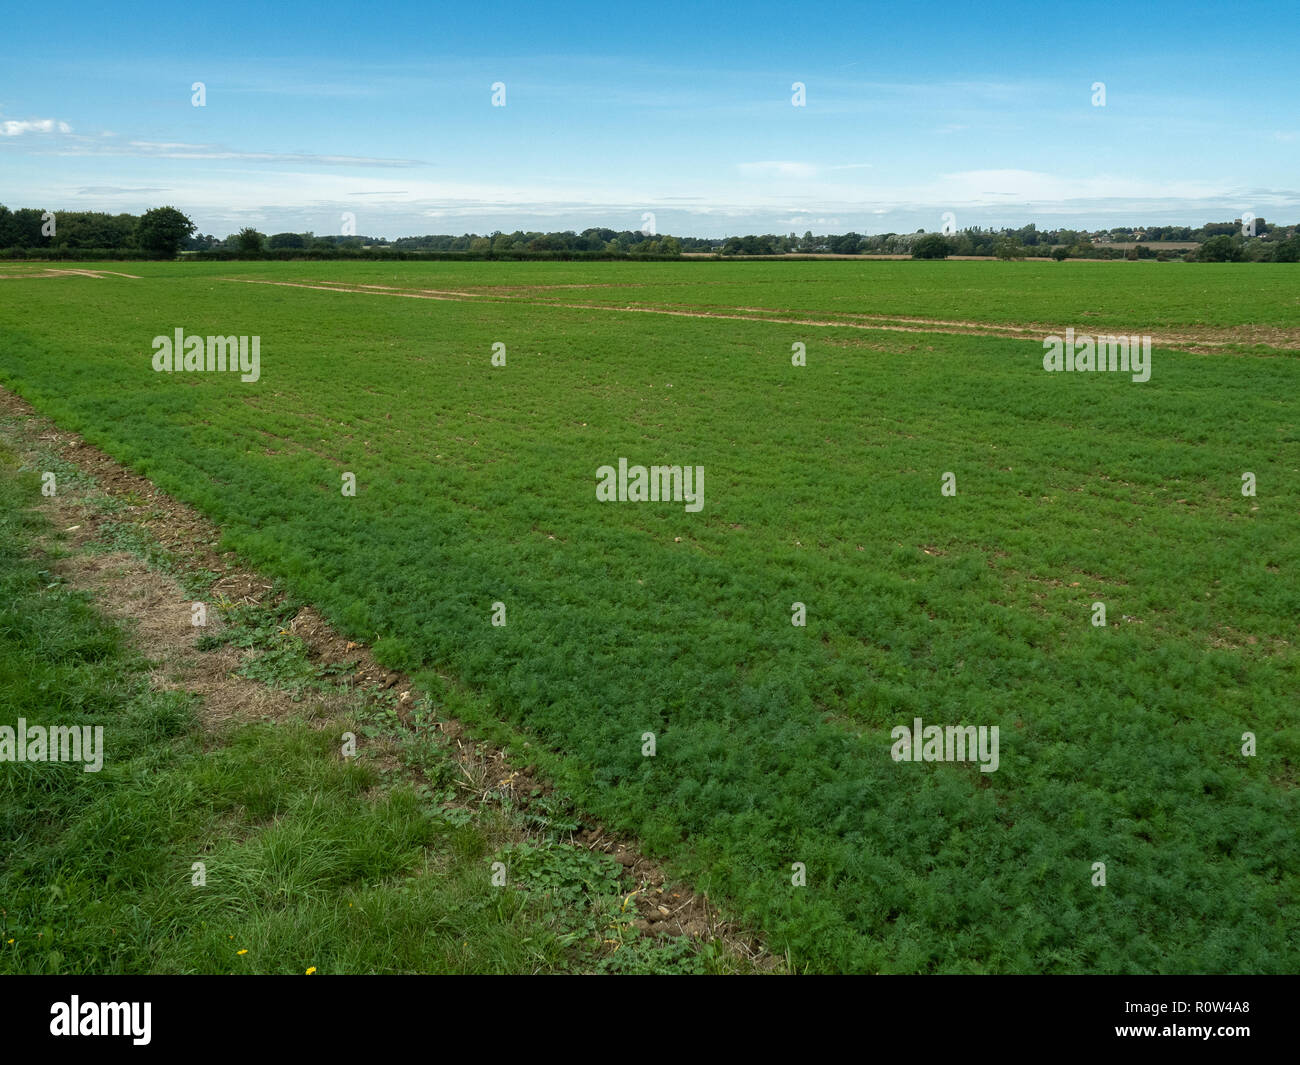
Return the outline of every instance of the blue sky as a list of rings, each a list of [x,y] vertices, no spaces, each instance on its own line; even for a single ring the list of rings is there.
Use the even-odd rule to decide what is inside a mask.
[[[354,5],[277,3],[54,4],[9,11],[0,34],[0,201],[12,207],[132,211],[173,203],[218,237],[242,227],[339,233],[349,211],[359,233],[382,236],[524,229],[640,228],[649,211],[659,232],[709,236],[754,232],[873,232],[939,229],[947,211],[959,226],[1195,224],[1253,213],[1272,221],[1300,221],[1300,8],[1286,3],[959,2],[700,5],[433,3]],[[191,85],[206,85],[206,107],[192,107]],[[806,85],[806,107],[791,106],[794,82]],[[491,106],[495,82],[505,84],[505,107]],[[1093,106],[1094,82],[1105,83],[1105,107]]]

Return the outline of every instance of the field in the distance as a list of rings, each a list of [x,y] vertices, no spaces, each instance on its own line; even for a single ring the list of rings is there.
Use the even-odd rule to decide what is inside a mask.
[[[86,264],[95,278],[22,262],[0,268],[0,383],[223,525],[228,543],[487,732],[505,725],[560,786],[760,929],[801,968],[847,971],[1289,972],[1300,963],[1297,616],[1300,604],[1300,287],[1286,266],[1089,263]],[[1152,375],[1044,373],[1041,337],[1067,328],[1155,336]],[[597,502],[596,468],[619,461],[704,466],[704,506]],[[927,724],[999,725],[1000,765],[894,762],[889,730],[919,717]],[[260,336],[261,377],[152,371],[152,338],[185,333]],[[441,672],[486,698],[466,701],[444,684]],[[355,499],[339,493],[344,471],[357,475]],[[793,602],[807,605],[807,627],[791,626]],[[1092,626],[1093,602],[1106,603],[1107,627]],[[792,344],[806,345],[807,367],[791,366]],[[1258,754],[1242,757],[1243,732],[1257,736]],[[805,864],[807,886],[791,885],[792,863]],[[643,733],[656,734],[657,755],[642,756]],[[490,624],[496,601],[506,603],[507,625]],[[1257,477],[1257,496],[1241,494],[1245,471]],[[955,473],[957,495],[940,494],[944,473]]]

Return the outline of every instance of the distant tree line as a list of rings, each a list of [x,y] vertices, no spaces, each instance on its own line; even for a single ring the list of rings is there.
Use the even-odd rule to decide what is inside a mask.
[[[600,228],[572,231],[409,236],[392,240],[382,237],[285,232],[267,235],[249,226],[220,239],[211,234],[198,234],[192,221],[173,206],[155,208],[140,215],[79,211],[49,212],[28,208],[12,210],[0,204],[0,258],[173,258],[179,253],[199,259],[267,258],[272,259],[329,258],[400,259],[439,258],[514,259],[677,258],[685,254],[718,256],[839,255],[905,255],[921,259],[973,256],[1015,259],[1037,256],[1065,258],[1300,262],[1300,234],[1296,225],[1280,226],[1258,219],[1243,227],[1241,219],[1201,226],[1114,227],[1108,230],[1039,229],[1032,223],[1017,229],[969,228],[949,234],[921,231],[905,234],[773,234],[699,238]]]
[[[921,230],[908,234],[861,235],[857,233],[817,236],[807,231],[801,239],[796,234],[728,237],[717,250],[723,255],[835,254],[840,255],[909,255],[915,258],[945,258],[951,256],[973,256],[1012,259],[1031,257],[1110,259],[1186,259],[1200,261],[1267,261],[1294,262],[1300,259],[1300,226],[1278,226],[1256,218],[1253,236],[1243,234],[1241,219],[1232,222],[1213,223],[1197,228],[1184,226],[1124,227],[1092,231],[1067,229],[1039,230],[1034,223],[1017,229],[968,228],[948,235]],[[1165,242],[1201,245],[1183,248],[1162,246]]]
[[[1276,226],[1258,218],[1244,226],[1241,219],[1231,222],[1213,223],[1194,229],[1187,227],[1116,228],[1095,232],[1067,230],[1038,231],[1033,224],[1018,230],[965,230],[957,234],[919,233],[908,237],[913,258],[944,258],[951,255],[990,255],[1004,260],[1046,255],[1059,261],[1067,258],[1184,260],[1202,262],[1245,261],[1268,262],[1300,262],[1300,225]],[[1195,242],[1195,247],[1170,247],[1161,242],[1188,244]]]
[[[359,235],[342,236],[284,232],[268,236],[250,227],[221,240],[211,235],[195,236],[186,248],[202,257],[223,257],[228,254],[280,258],[323,256],[391,258],[448,256],[481,258],[552,257],[613,257],[636,256],[678,257],[684,243],[676,237],[594,228],[578,233],[571,231],[559,232],[517,231],[510,233],[411,236],[396,239]]]

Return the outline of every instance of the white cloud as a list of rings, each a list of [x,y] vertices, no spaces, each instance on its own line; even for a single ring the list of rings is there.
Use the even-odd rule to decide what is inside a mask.
[[[799,161],[770,161],[750,162],[737,164],[740,173],[745,177],[755,179],[767,178],[809,180],[829,172],[872,169],[875,164],[861,163],[822,165]]]
[[[747,182],[723,171],[684,174],[655,185],[596,173],[586,182],[499,171],[491,182],[449,166],[365,171],[318,165],[315,157],[290,157],[291,165],[276,166],[259,157],[249,161],[186,160],[186,152],[207,147],[176,141],[150,141],[130,150],[139,160],[112,173],[113,191],[104,179],[102,153],[91,153],[83,167],[62,170],[52,188],[48,167],[37,167],[7,180],[7,193],[14,203],[56,198],[72,207],[137,211],[157,205],[159,187],[206,232],[231,233],[246,224],[282,230],[335,231],[342,211],[356,213],[358,232],[392,237],[417,233],[608,227],[638,229],[643,211],[655,210],[660,232],[707,235],[813,229],[818,232],[935,229],[945,211],[956,211],[961,225],[1048,223],[1190,222],[1237,216],[1243,203],[1267,217],[1293,215],[1300,206],[1300,191],[1283,187],[1254,187],[1221,177],[1188,177],[1170,181],[1063,166],[1059,172],[1010,169],[949,172],[918,183],[866,172],[866,164],[842,164],[861,173],[836,174],[825,164],[814,178],[793,179],[770,173]],[[161,171],[152,164],[161,152],[178,152],[180,161]]]
[[[0,121],[0,136],[11,137],[19,136],[28,133],[50,133],[54,132],[71,133],[71,127],[65,122],[52,119],[33,119],[31,120],[6,120]]]

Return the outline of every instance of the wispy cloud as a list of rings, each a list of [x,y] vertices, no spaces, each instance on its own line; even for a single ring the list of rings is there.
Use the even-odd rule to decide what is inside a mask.
[[[260,162],[346,166],[407,167],[423,165],[419,160],[342,155],[240,151],[225,149],[210,145],[143,141],[130,141],[129,148],[138,149],[139,153],[174,159],[228,160]]]
[[[111,138],[96,139],[78,138],[76,143],[55,148],[55,154],[66,156],[96,155],[127,156],[182,160],[229,161],[276,164],[397,168],[426,166],[422,160],[336,154],[270,152],[236,150],[217,145],[171,141],[132,140],[124,143]]]
[[[828,227],[833,227],[841,224],[839,219],[834,217],[814,217],[810,215],[797,214],[791,217],[776,220],[783,226],[803,226],[807,229],[813,226]]]
[[[84,186],[76,190],[78,195],[114,195],[148,193],[158,193],[172,191],[167,187],[132,187],[110,186]]]

